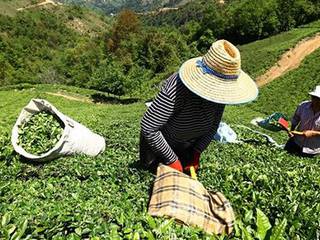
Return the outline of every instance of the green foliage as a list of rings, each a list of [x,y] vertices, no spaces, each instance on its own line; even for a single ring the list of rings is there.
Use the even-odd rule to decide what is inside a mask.
[[[145,16],[144,21],[151,25],[165,25],[178,26],[183,29],[184,25],[188,25],[190,21],[196,21],[200,23],[201,29],[195,37],[197,42],[205,32],[212,31],[214,38],[222,39],[227,39],[237,44],[241,44],[264,38],[293,28],[319,19],[320,15],[320,2],[310,0],[306,1],[302,0],[297,1],[293,0],[256,0],[252,1],[248,0],[243,0],[225,1],[226,3],[222,5],[215,1],[202,1],[192,1],[182,7],[178,10],[165,12],[156,16]]]
[[[14,69],[9,62],[7,61],[3,55],[4,54],[0,54],[0,85],[5,85],[9,83],[11,83],[12,79],[12,73],[14,70]]]
[[[26,122],[22,123],[19,127],[18,145],[19,145],[27,152],[31,154],[37,155],[41,155],[43,153],[47,152],[53,148],[60,139],[62,135],[63,131],[63,127],[59,121],[53,115],[48,112],[41,112],[32,116]]]
[[[113,51],[117,50],[122,40],[126,40],[130,38],[130,34],[137,33],[141,32],[140,31],[140,22],[137,15],[132,11],[130,10],[123,10],[118,14],[117,19],[111,31],[112,35],[107,44],[108,50]]]
[[[267,233],[267,232],[271,227],[271,225],[267,216],[259,209],[257,209],[257,236],[259,240],[264,240]]]
[[[105,63],[101,63],[99,67],[94,71],[90,78],[90,80],[88,83],[88,87],[91,88],[109,93],[111,93],[119,96],[124,94],[125,90],[125,77],[122,70],[121,65],[117,64],[114,62],[103,62]]]
[[[140,12],[152,10],[162,7],[174,7],[178,5],[183,4],[189,0],[149,0],[151,1],[135,0],[126,1],[120,0],[93,0],[89,1],[83,0],[63,0],[60,2],[77,4],[81,5],[85,5],[89,7],[101,10],[105,13],[110,14],[112,14],[120,11],[123,9],[131,9]]]
[[[124,11],[117,18],[110,30],[92,37],[76,32],[70,28],[70,21],[85,23],[87,16],[87,10],[74,6],[58,12],[42,11],[27,11],[18,14],[14,17],[0,16],[0,51],[0,81],[2,85],[25,83],[60,83],[84,87],[88,87],[121,96],[125,94],[139,96],[144,95],[143,90],[152,89],[154,84],[158,84],[161,80],[158,75],[171,73],[176,70],[180,63],[191,56],[191,51],[185,40],[175,28],[161,28],[157,29],[149,28],[142,29],[138,17],[131,11]],[[116,43],[111,46],[109,41]]]
[[[25,234],[28,224],[28,220],[26,219],[22,221],[18,224],[11,223],[10,215],[9,213],[5,213],[2,217],[1,221],[0,230],[0,236],[3,235],[4,239],[11,240],[20,240]]]
[[[281,223],[279,223],[272,228],[268,218],[261,210],[257,209],[257,221],[256,226],[257,224],[257,229],[256,231],[249,226],[245,228],[244,224],[240,221],[238,222],[236,228],[236,236],[240,237],[241,235],[241,239],[250,240],[258,239],[261,240],[281,240],[285,239],[285,230],[287,222],[288,221],[284,218]],[[267,232],[271,232],[271,227],[272,229],[272,234],[268,235],[267,236]],[[247,216],[251,215],[253,211],[249,211]]]
[[[24,7],[29,4],[31,4],[31,0],[1,0],[0,3],[0,15],[14,16],[17,12],[17,9],[23,7]]]
[[[228,31],[228,39],[239,39],[243,36],[253,39],[265,37],[264,32],[278,29],[276,12],[270,10],[279,2],[271,1],[232,1],[223,7],[214,3],[194,2],[181,9],[185,20],[179,29],[170,26],[160,27],[149,27],[142,24],[138,15],[131,11],[123,11],[112,20],[111,24],[104,18],[97,22],[97,15],[80,6],[66,6],[54,12],[49,10],[20,12],[13,17],[0,15],[0,85],[26,83],[42,83],[65,84],[81,87],[88,87],[120,96],[124,95],[147,98],[152,97],[163,80],[178,70],[180,66],[185,60],[205,53],[213,41]],[[319,21],[271,38],[241,46],[243,69],[254,77],[259,75],[275,63],[278,58],[284,51],[293,46],[301,39],[316,33],[319,26]],[[86,33],[88,27],[99,29],[108,24],[105,30]],[[241,11],[247,7],[249,11]]]
[[[279,20],[281,25],[281,30],[285,31],[295,26],[307,23],[311,20],[319,19],[320,13],[319,14],[320,5],[318,1],[308,0],[277,0],[278,5],[277,14],[279,16]]]
[[[146,214],[150,190],[154,180],[154,175],[140,168],[137,163],[138,155],[139,128],[142,115],[146,109],[142,102],[128,105],[115,105],[84,103],[44,94],[54,89],[49,85],[16,91],[12,90],[0,91],[1,105],[6,110],[0,112],[0,160],[0,220],[6,214],[11,216],[8,225],[13,224],[19,229],[19,225],[28,219],[27,227],[22,238],[67,239],[91,238],[96,239],[131,239],[140,237],[140,239],[247,239],[261,237],[279,239],[315,239],[318,229],[320,216],[319,191],[319,159],[308,159],[292,156],[280,150],[267,145],[265,139],[260,139],[239,127],[231,125],[243,139],[253,138],[257,141],[238,144],[221,144],[214,141],[209,148],[201,157],[201,168],[198,174],[198,178],[208,190],[221,190],[231,202],[236,214],[237,220],[234,235],[228,238],[224,236],[218,237],[207,235],[197,228],[177,225],[173,220],[152,218]],[[107,146],[104,153],[94,158],[82,156],[76,156],[58,159],[42,165],[34,165],[18,160],[12,152],[9,133],[21,109],[33,97],[46,98],[63,112],[106,138]],[[239,121],[235,116],[240,115],[249,119],[252,113],[246,108],[238,107],[226,112],[224,118]],[[0,238],[4,238],[4,232],[1,228]],[[271,226],[269,230],[266,216]],[[63,87],[69,91],[74,88]]]
[[[73,85],[83,87],[87,85],[88,80],[93,73],[100,65],[103,60],[104,55],[103,50],[99,44],[93,41],[89,41],[82,39],[76,43],[72,48],[66,50],[59,60],[57,68],[57,71],[63,75],[67,83]]]
[[[83,18],[84,14],[84,9],[78,5],[71,5],[71,6],[67,8],[66,13],[68,17],[69,20],[72,20],[76,18]]]
[[[171,43],[165,40],[170,38],[172,36],[167,36],[157,31],[156,32],[152,32],[146,35],[143,45],[145,46],[141,49],[144,53],[145,58],[140,60],[145,68],[153,70],[153,72],[158,73],[164,72],[168,67],[173,66],[179,66],[179,58],[178,54],[179,50],[176,49],[175,46],[170,44]],[[174,40],[178,40],[177,38],[173,38]],[[184,52],[179,52],[182,54]]]
[[[275,10],[277,7],[276,0],[271,0],[267,1],[263,0],[259,0],[253,1],[246,0],[244,1],[236,1],[231,3],[228,7],[226,11],[228,16],[231,16],[230,22],[230,26],[227,27],[228,30],[226,30],[227,34],[231,36],[231,41],[236,42],[248,42],[267,37],[268,36],[280,32],[280,24]]]
[[[17,157],[12,146],[11,145],[11,139],[9,135],[9,133],[3,132],[3,129],[1,129],[2,135],[0,138],[0,161],[2,161],[8,164],[17,158]]]
[[[281,240],[286,239],[283,236],[285,232],[285,229],[287,225],[287,220],[285,219],[283,219],[276,227],[273,231],[271,236],[270,239],[273,240]]]
[[[1,68],[2,81],[7,84],[11,84],[15,83],[24,82],[34,83],[40,80],[38,78],[40,72],[47,68],[49,64],[55,56],[55,54],[60,52],[62,47],[75,40],[75,34],[66,27],[56,15],[47,12],[23,12],[12,18],[0,15],[0,32],[5,33],[0,35],[0,48],[2,53],[0,63],[5,68]]]
[[[197,43],[197,49],[201,52],[205,53],[210,47],[213,42],[217,40],[216,38],[215,40],[214,33],[212,32],[213,31],[209,29],[205,31],[199,39]]]

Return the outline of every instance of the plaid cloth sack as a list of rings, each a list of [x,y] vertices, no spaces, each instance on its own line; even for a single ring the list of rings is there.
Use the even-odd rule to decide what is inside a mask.
[[[167,166],[160,164],[157,170],[157,177],[154,183],[153,190],[148,211],[151,216],[166,216],[174,218],[180,222],[202,228],[205,232],[210,233],[221,234],[223,233],[228,234],[232,233],[233,225],[235,219],[233,210],[228,200],[219,192],[208,192],[199,181],[193,179],[187,175],[177,171]]]

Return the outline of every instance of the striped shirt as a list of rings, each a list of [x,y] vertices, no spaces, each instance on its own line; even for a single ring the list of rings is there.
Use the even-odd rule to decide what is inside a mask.
[[[204,99],[191,92],[182,82],[177,72],[166,80],[160,92],[155,99],[144,115],[141,124],[141,131],[151,149],[167,164],[173,162],[178,158],[171,146],[188,143],[196,150],[200,152],[205,151],[217,129],[222,117],[225,105],[211,102]]]
[[[307,101],[303,102],[298,106],[296,111],[292,119],[292,123],[293,127],[298,125],[297,129],[298,131],[302,131],[311,130],[320,131],[320,112],[314,113],[314,112],[311,105],[311,101]],[[307,138],[303,136],[295,135],[294,138],[295,142],[301,147],[302,147],[304,153],[311,154],[320,154],[320,137],[318,136],[310,138]]]

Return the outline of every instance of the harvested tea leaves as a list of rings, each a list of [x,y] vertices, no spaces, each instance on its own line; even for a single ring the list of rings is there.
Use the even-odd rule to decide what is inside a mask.
[[[44,111],[36,114],[32,116],[29,120],[25,122],[19,127],[19,131],[18,144],[27,152],[31,154],[38,155],[45,153],[52,149],[60,139],[62,135],[63,131],[63,124],[59,122],[57,118],[50,113]]]

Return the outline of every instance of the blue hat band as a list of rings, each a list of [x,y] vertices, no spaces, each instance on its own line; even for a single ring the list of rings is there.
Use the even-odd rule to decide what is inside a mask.
[[[203,73],[206,74],[213,75],[220,78],[228,80],[233,80],[238,78],[240,76],[238,75],[226,75],[218,72],[212,69],[205,64],[203,60],[197,60],[196,62],[196,66],[201,68]]]

